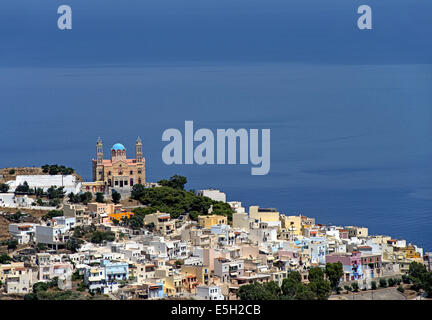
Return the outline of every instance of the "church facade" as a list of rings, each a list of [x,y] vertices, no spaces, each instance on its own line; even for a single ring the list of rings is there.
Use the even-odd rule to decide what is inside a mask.
[[[109,188],[120,189],[129,189],[136,184],[145,184],[146,180],[145,163],[142,150],[142,140],[138,137],[136,144],[136,159],[128,159],[126,155],[126,149],[122,144],[118,143],[114,144],[110,153],[110,159],[103,159],[103,143],[99,138],[96,145],[96,159],[92,159],[92,171],[93,181],[102,186],[105,191],[109,191]]]

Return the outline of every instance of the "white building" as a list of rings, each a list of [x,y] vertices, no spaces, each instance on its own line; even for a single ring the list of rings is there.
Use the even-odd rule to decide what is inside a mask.
[[[208,285],[210,286],[205,285],[201,285],[196,287],[197,291],[197,298],[200,300],[224,300],[224,295],[223,297],[221,289],[219,286],[213,285]]]
[[[33,240],[35,236],[36,228],[37,225],[33,223],[12,223],[10,224],[9,225],[9,232],[12,236],[14,238],[18,241],[19,244],[26,244]]]
[[[226,202],[226,194],[224,193],[219,190],[213,189],[208,189],[204,190],[198,190],[197,194],[199,195],[197,196],[204,196],[216,201]]]
[[[14,192],[17,187],[24,184],[26,181],[30,188],[42,188],[46,192],[49,188],[53,186],[60,187],[64,187],[64,190],[67,194],[72,192],[76,194],[80,192],[81,188],[81,182],[76,181],[76,177],[73,175],[17,175],[15,180],[9,181],[7,183],[9,186],[9,192]]]
[[[67,237],[65,234],[68,229],[66,226],[57,225],[55,226],[48,226],[36,225],[36,242],[39,243],[45,244],[52,248],[58,249],[58,246],[62,244],[67,241]]]
[[[13,273],[8,275],[5,282],[6,286],[6,294],[26,294],[32,292],[32,287],[35,282],[35,274],[31,268],[18,267],[13,269]]]
[[[232,210],[236,213],[245,213],[245,209],[246,208],[242,207],[242,203],[238,201],[229,201],[231,202],[227,202],[230,206]]]
[[[21,196],[17,196],[13,193],[0,193],[0,207],[17,208],[22,207],[27,208],[32,206],[33,202],[33,200],[29,198],[28,197],[27,195]]]

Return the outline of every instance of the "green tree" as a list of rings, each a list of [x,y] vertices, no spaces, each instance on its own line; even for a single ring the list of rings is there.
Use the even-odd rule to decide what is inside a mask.
[[[4,183],[0,183],[0,193],[7,193],[9,189],[9,185]]]
[[[24,182],[21,186],[21,184],[16,187],[15,192],[15,193],[20,194],[28,194],[30,192],[30,188],[27,182],[28,181],[24,181]]]
[[[376,290],[377,289],[377,285],[376,281],[372,281],[371,284],[371,288],[372,290]]]
[[[80,243],[78,239],[73,237],[72,237],[66,242],[65,246],[66,248],[74,253],[77,252],[80,246]]]
[[[359,290],[359,286],[357,282],[353,282],[352,284],[352,288],[354,292],[358,292]]]
[[[187,178],[183,176],[178,175],[174,175],[168,180],[160,180],[158,183],[163,186],[172,187],[170,188],[184,190],[184,187],[187,182]]]
[[[383,278],[380,278],[379,281],[379,287],[382,288],[386,288],[387,286],[387,280]]]
[[[13,250],[17,248],[18,242],[16,239],[9,239],[7,243],[7,249],[9,250]]]
[[[9,264],[12,260],[12,259],[9,255],[5,254],[1,254],[0,257],[0,264]]]
[[[121,194],[116,191],[113,191],[112,194],[112,201],[116,204],[118,204],[119,203],[121,198]]]
[[[91,192],[84,192],[86,193],[82,193],[78,196],[80,196],[80,202],[84,204],[87,204],[92,200],[93,196]]]
[[[392,278],[389,278],[388,281],[388,286],[391,287],[395,286],[396,284],[396,280]]]
[[[58,187],[58,188],[55,186],[51,186],[51,187],[47,189],[47,195],[48,199],[61,199],[59,198],[63,199],[65,194],[64,187]]]
[[[104,194],[100,192],[97,192],[96,195],[96,202],[100,203],[104,203],[105,202],[104,198]]]
[[[270,282],[262,284],[255,282],[252,284],[245,285],[240,287],[236,295],[242,300],[279,300],[280,298],[279,293],[280,295],[280,289],[275,282],[271,281]]]
[[[44,221],[54,218],[54,217],[63,216],[64,214],[62,210],[50,210],[47,214],[42,217],[42,218]]]
[[[343,266],[341,262],[338,262],[334,263],[327,263],[325,269],[325,273],[331,284],[332,289],[335,290],[339,285],[340,280],[342,277],[344,273],[343,268]]]
[[[318,267],[314,268],[310,268],[308,278],[309,279],[309,283],[308,285],[311,290],[314,294],[318,300],[327,300],[330,295],[331,291],[331,285],[329,281],[324,279],[324,273],[322,269]]]

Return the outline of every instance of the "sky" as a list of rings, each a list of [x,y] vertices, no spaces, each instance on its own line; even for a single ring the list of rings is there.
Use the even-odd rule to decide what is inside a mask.
[[[430,63],[432,58],[431,30],[430,15],[432,3],[422,0],[371,0],[364,2],[349,0],[205,0],[79,0],[45,1],[2,0],[0,6],[0,66],[6,67],[41,66],[134,66],[152,63],[205,62],[219,63],[260,62],[370,64]],[[73,30],[63,31],[57,29],[57,8],[63,4],[71,5],[73,15]],[[358,30],[357,25],[357,9],[362,3],[371,6],[373,14],[373,30]]]

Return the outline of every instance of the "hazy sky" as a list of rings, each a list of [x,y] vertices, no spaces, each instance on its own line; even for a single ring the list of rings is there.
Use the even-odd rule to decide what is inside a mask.
[[[430,63],[432,59],[432,2],[423,0],[368,0],[364,1],[342,0],[111,0],[45,0],[41,1],[1,0],[0,5],[0,66],[13,66],[128,65],[146,64],[152,62],[168,63],[181,61],[194,62],[289,62],[322,63]],[[73,31],[61,31],[57,29],[57,7],[62,4],[69,4],[73,11]],[[373,12],[373,31],[360,31],[357,27],[357,7],[363,4],[371,5]]]

